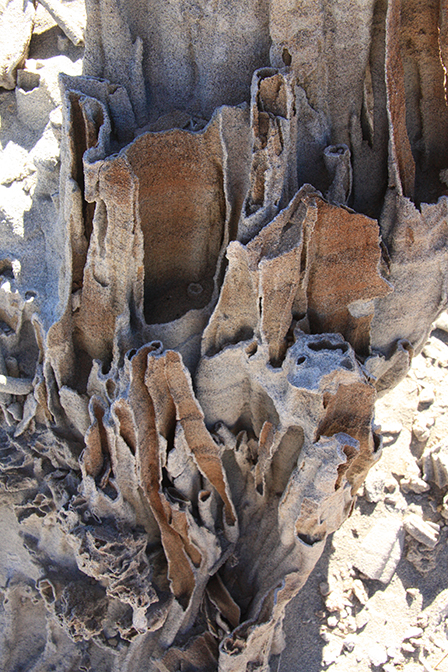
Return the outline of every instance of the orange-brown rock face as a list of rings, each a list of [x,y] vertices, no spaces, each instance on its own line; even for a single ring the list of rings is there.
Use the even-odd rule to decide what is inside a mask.
[[[284,608],[308,578],[330,533],[349,515],[357,489],[381,453],[381,441],[373,429],[375,395],[397,384],[424,343],[432,321],[446,305],[448,293],[447,111],[444,95],[447,11],[444,2],[336,2],[206,3],[153,2],[145,11],[138,1],[89,0],[84,77],[62,76],[63,118],[58,222],[46,235],[57,237],[60,257],[56,308],[45,319],[16,292],[8,263],[1,270],[12,291],[0,293],[0,313],[12,333],[1,338],[0,403],[5,413],[3,471],[6,487],[24,491],[17,515],[40,570],[39,589],[50,613],[75,642],[90,641],[116,657],[121,670],[267,671],[281,649]],[[42,518],[57,540],[46,546]],[[21,379],[10,357],[23,361]]]

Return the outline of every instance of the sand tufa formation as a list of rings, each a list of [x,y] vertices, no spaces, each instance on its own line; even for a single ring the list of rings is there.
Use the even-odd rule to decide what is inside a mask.
[[[303,585],[323,550],[326,537],[348,517],[357,491],[382,449],[373,425],[374,399],[400,381],[425,343],[433,320],[448,304],[448,112],[445,99],[448,12],[445,1],[307,2],[188,2],[156,0],[147,7],[134,0],[88,0],[83,76],[61,75],[60,174],[58,193],[50,192],[42,179],[34,199],[54,199],[43,226],[45,283],[25,272],[32,239],[21,258],[5,248],[1,263],[0,312],[1,476],[5,497],[13,497],[21,536],[36,568],[37,599],[44,598],[49,623],[58,623],[74,642],[71,654],[84,662],[94,655],[107,670],[212,671],[273,670],[283,646],[282,627],[285,606]],[[38,671],[62,664],[49,637],[35,656]],[[15,85],[13,59],[9,55],[3,80]],[[65,3],[52,2],[50,8],[57,17]]]

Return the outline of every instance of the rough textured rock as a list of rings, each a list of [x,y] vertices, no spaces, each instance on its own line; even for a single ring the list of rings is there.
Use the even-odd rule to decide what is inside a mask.
[[[70,654],[77,665],[99,664],[110,670],[270,670],[283,647],[282,628],[285,607],[304,584],[324,548],[325,538],[346,519],[368,470],[380,458],[381,442],[372,425],[375,398],[398,382],[425,343],[433,320],[447,307],[448,215],[445,176],[448,123],[444,89],[447,16],[444,3],[390,2],[255,3],[155,2],[143,9],[138,1],[88,0],[84,74],[60,76],[62,121],[50,108],[60,102],[45,93],[45,79],[29,67],[19,71],[17,101],[21,122],[37,130],[24,87],[28,81],[45,113],[45,148],[33,158],[38,183],[29,198],[49,213],[39,231],[46,278],[27,271],[30,245],[5,241],[0,270],[0,405],[2,409],[0,477],[4,493],[14,496],[17,524],[36,571],[36,600],[44,600],[50,624],[76,643]],[[388,581],[400,557],[404,533],[396,519],[363,541],[355,565],[371,578]],[[442,452],[425,457],[425,477],[442,482]],[[75,43],[69,23],[50,1],[43,3]],[[57,654],[45,644],[35,656],[50,669]],[[435,533],[410,520],[408,532],[431,541]]]
[[[353,564],[364,574],[369,578],[378,580],[385,584],[388,584],[395,571],[400,559],[404,545],[404,533],[401,520],[389,516],[375,525],[369,532],[363,540]]]
[[[81,45],[84,41],[84,32],[86,19],[85,6],[83,0],[39,0],[39,2],[47,11],[56,23],[64,32],[67,37],[76,45]]]
[[[34,3],[30,0],[23,2],[19,0],[2,0],[0,7],[0,85],[7,89],[14,89],[16,82],[16,70],[23,65],[27,55],[32,33],[35,13]]]

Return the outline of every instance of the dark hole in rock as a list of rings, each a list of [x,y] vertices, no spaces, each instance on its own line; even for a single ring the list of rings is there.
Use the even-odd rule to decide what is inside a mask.
[[[314,537],[306,534],[301,533],[297,533],[297,537],[304,543],[309,546],[313,546],[313,545],[322,540],[318,537]]]
[[[112,361],[111,358],[106,358],[108,359],[103,360],[101,370],[104,375],[106,375],[109,373],[111,366]]]
[[[288,49],[285,47],[282,52],[282,59],[284,63],[286,66],[290,66],[292,61],[292,58],[290,53]]]
[[[176,503],[182,505],[180,506],[187,504],[189,500],[173,486],[169,486],[166,490],[166,493],[173,503]]]
[[[336,156],[343,155],[347,148],[343,145],[335,145],[327,148],[327,153]]]
[[[111,379],[106,380],[106,387],[107,393],[109,398],[113,400],[115,396],[116,387],[116,383]]]
[[[341,361],[341,366],[346,369],[351,371],[354,369],[354,365],[352,361],[350,359],[346,358]]]
[[[29,92],[39,87],[40,81],[40,74],[24,70],[18,70],[17,75],[17,84],[19,88],[26,92]]]
[[[88,124],[84,115],[79,94],[71,92],[70,97],[72,125],[72,131],[74,138],[74,146],[76,150],[71,168],[72,177],[77,183],[82,195],[84,194],[85,185],[83,163],[83,157],[86,150],[96,143],[95,133],[91,133],[92,130]],[[89,203],[82,197],[83,224],[84,232],[87,244],[89,243],[93,228],[93,220],[95,209],[95,203]],[[76,289],[82,286],[83,278],[83,272],[86,259],[87,247],[84,253],[74,256],[73,263],[73,278],[72,276],[73,287]],[[98,120],[97,133],[103,120]]]
[[[382,439],[381,435],[377,434],[374,431],[373,433],[374,451],[375,453],[381,450],[382,444]]]
[[[46,579],[42,579],[44,580],[39,581],[38,586],[39,591],[42,597],[47,604],[52,604],[56,600],[55,595],[54,588],[51,582]]]
[[[283,235],[289,231],[294,225],[294,222],[289,221],[283,228],[282,232],[282,236]]]
[[[2,320],[0,320],[0,334],[2,334],[6,336],[9,336],[15,333],[14,329],[7,324],[7,323]]]
[[[349,347],[347,343],[333,343],[325,339],[320,341],[307,343],[307,347],[316,352],[323,351],[321,350],[335,351],[340,350],[343,354],[347,353]]]
[[[258,349],[258,345],[256,341],[253,341],[251,344],[246,347],[246,353],[249,358],[256,354],[256,353]]]
[[[81,393],[85,393],[87,390],[87,385],[89,376],[91,371],[93,358],[89,354],[80,348],[77,348],[77,367],[75,373],[74,383],[74,387]]]
[[[14,276],[12,262],[8,259],[3,259],[1,260],[0,261],[0,276],[3,276],[4,278],[13,279]]]
[[[103,486],[103,491],[112,501],[116,500],[119,495],[119,494],[116,489],[111,483],[109,480],[107,484],[104,488]]]

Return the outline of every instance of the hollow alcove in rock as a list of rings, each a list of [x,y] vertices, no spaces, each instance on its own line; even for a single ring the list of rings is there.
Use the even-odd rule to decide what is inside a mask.
[[[170,322],[179,318],[189,310],[203,308],[210,302],[214,288],[214,278],[225,235],[226,209],[223,180],[223,160],[218,123],[210,123],[205,130],[198,133],[176,130],[156,134],[148,133],[138,137],[126,151],[126,157],[138,182],[136,213],[142,232],[144,249],[144,313],[147,324]]]

